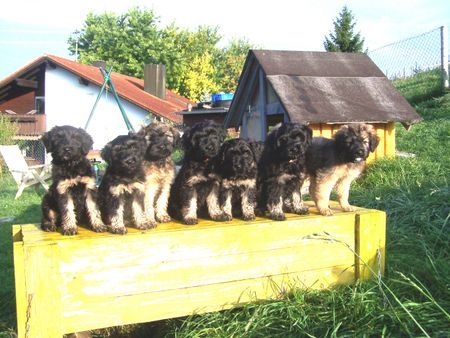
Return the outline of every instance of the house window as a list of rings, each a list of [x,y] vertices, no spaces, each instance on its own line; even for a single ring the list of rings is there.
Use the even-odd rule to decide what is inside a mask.
[[[44,114],[45,112],[45,97],[43,96],[36,96],[35,99],[35,109],[37,114]]]

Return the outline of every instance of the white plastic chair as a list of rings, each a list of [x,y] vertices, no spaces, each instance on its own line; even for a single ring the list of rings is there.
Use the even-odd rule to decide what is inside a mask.
[[[45,181],[51,177],[50,165],[40,165],[28,166],[23,155],[22,154],[18,145],[0,145],[0,152],[7,166],[17,185],[18,189],[15,198],[16,199],[20,196],[26,187],[33,186],[37,189],[39,184],[43,186],[46,191],[49,188]]]

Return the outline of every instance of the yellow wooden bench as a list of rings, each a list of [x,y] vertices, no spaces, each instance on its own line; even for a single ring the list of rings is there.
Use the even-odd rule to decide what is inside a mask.
[[[276,298],[295,287],[310,288],[323,288],[367,278],[383,272],[385,245],[385,213],[377,210],[359,209],[355,212],[341,212],[335,207],[335,215],[330,217],[320,216],[312,206],[311,214],[306,216],[288,215],[286,222],[276,222],[263,218],[250,222],[235,220],[225,223],[202,220],[197,226],[186,226],[176,223],[159,225],[157,229],[142,231],[130,228],[128,234],[122,236],[108,233],[96,233],[80,227],[78,235],[71,237],[41,231],[38,225],[32,224],[13,226],[15,276],[18,330],[19,337],[60,337],[66,333],[127,324],[145,322],[225,309],[254,300]]]

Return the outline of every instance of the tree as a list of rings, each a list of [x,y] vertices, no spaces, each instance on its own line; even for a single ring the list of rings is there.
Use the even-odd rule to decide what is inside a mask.
[[[345,6],[344,6],[338,17],[333,21],[334,29],[334,34],[332,33],[329,34],[329,38],[325,36],[325,40],[323,44],[326,51],[333,52],[362,52],[363,50],[364,39],[360,37],[360,33],[354,34],[353,30],[356,23],[357,22],[353,22],[354,18],[351,11]]]
[[[168,88],[188,97],[196,99],[214,91],[234,91],[248,50],[252,46],[246,40],[240,40],[232,41],[230,45],[221,48],[216,47],[222,38],[217,27],[200,26],[194,31],[179,28],[173,23],[164,28],[160,28],[160,20],[152,10],[142,10],[138,8],[132,8],[127,13],[119,15],[113,13],[95,14],[88,14],[83,26],[80,30],[73,33],[68,40],[69,50],[73,56],[76,50],[79,55],[78,59],[80,63],[90,64],[96,60],[103,60],[117,72],[136,77],[142,78],[144,65],[150,63],[161,63],[166,65],[167,83]],[[202,72],[194,76],[193,72],[198,70]]]

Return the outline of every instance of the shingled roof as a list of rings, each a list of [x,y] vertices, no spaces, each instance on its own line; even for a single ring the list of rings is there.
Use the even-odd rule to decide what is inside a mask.
[[[244,66],[236,93],[225,121],[225,127],[236,127],[241,124],[242,110],[245,109],[252,91],[250,87],[256,85],[255,77],[259,70],[263,71],[264,77],[272,87],[281,104],[292,122],[311,123],[384,122],[401,122],[408,125],[418,122],[421,118],[406,100],[393,86],[371,59],[366,54],[360,53],[305,52],[297,51],[250,50]]]
[[[112,72],[111,77],[119,97],[136,105],[157,115],[178,123],[182,121],[182,117],[176,114],[176,112],[186,108],[187,104],[192,103],[191,101],[169,90],[166,90],[166,99],[161,99],[145,91],[144,90],[144,80],[114,72]],[[103,77],[99,69],[93,66],[83,64],[60,57],[52,55],[43,55],[18,70],[7,77],[0,81],[0,88],[6,87],[11,82],[22,75],[39,66],[46,62],[55,64],[75,74],[85,80],[99,86],[103,84]]]

